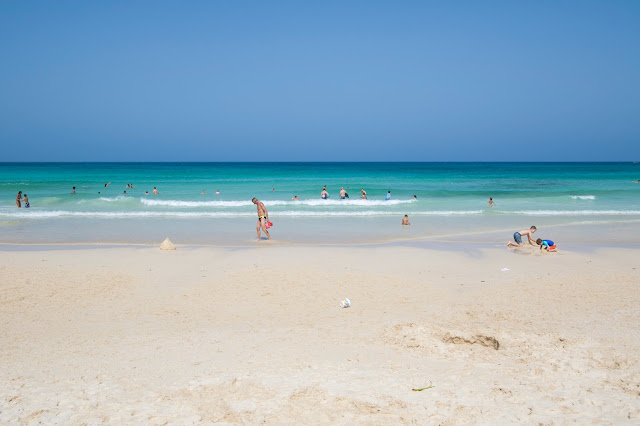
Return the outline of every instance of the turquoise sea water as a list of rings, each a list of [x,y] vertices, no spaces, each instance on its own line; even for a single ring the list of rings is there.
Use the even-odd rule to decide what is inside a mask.
[[[629,163],[45,163],[0,163],[0,242],[154,242],[166,234],[184,242],[222,244],[238,241],[244,243],[255,237],[256,210],[250,199],[255,196],[264,202],[274,223],[273,237],[290,242],[375,241],[402,238],[432,238],[494,232],[541,223],[552,226],[595,223],[620,224],[640,221],[640,185],[631,181],[640,179],[640,164]],[[28,195],[31,209],[16,208],[15,197],[19,189]],[[398,233],[397,224],[405,213],[412,219],[412,228]],[[331,196],[330,200],[320,200],[320,192],[325,184]],[[347,190],[349,198],[342,201],[339,196],[340,186]],[[360,188],[366,189],[368,200],[360,199]],[[497,206],[488,209],[488,198],[492,196]],[[391,191],[391,200],[385,200],[386,191]],[[153,186],[160,194],[152,195]],[[70,194],[74,185],[77,194]],[[291,200],[296,194],[300,201]]]

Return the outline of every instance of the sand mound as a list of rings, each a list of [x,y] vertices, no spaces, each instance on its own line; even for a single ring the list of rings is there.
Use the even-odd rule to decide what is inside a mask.
[[[501,346],[496,338],[492,336],[488,336],[480,334],[469,337],[454,335],[450,333],[446,333],[446,334],[442,339],[443,343],[460,344],[479,344],[488,347],[493,347],[496,351]]]
[[[162,250],[175,250],[175,246],[172,243],[168,237],[161,243],[160,248]]]

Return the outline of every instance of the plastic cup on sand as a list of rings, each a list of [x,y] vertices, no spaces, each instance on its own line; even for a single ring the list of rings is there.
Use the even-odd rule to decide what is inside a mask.
[[[346,308],[350,307],[351,303],[349,299],[347,298],[346,298],[340,302],[340,307],[342,308]]]

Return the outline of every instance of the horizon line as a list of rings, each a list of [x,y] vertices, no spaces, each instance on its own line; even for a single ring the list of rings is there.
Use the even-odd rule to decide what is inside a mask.
[[[216,164],[233,163],[256,164],[287,164],[304,163],[327,164],[345,164],[350,163],[365,164],[369,163],[382,164],[398,164],[411,163],[415,164],[426,163],[492,163],[515,164],[524,164],[547,163],[553,164],[566,163],[628,163],[635,164],[640,163],[640,160],[574,160],[552,161],[509,161],[503,160],[489,161],[453,160],[429,161],[390,161],[386,160],[380,161],[192,161],[188,160],[182,161],[92,161],[77,160],[79,161],[0,161],[0,165],[13,164],[105,164],[109,163],[130,164],[138,163],[161,164],[178,164],[182,163],[201,164]]]

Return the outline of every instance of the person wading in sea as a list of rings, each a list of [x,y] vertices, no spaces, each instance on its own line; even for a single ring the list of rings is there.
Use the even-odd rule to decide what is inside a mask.
[[[258,219],[256,228],[258,241],[260,241],[261,237],[261,229],[266,234],[269,240],[272,240],[266,226],[268,221],[268,212],[264,204],[254,197],[252,201],[257,207]]]

